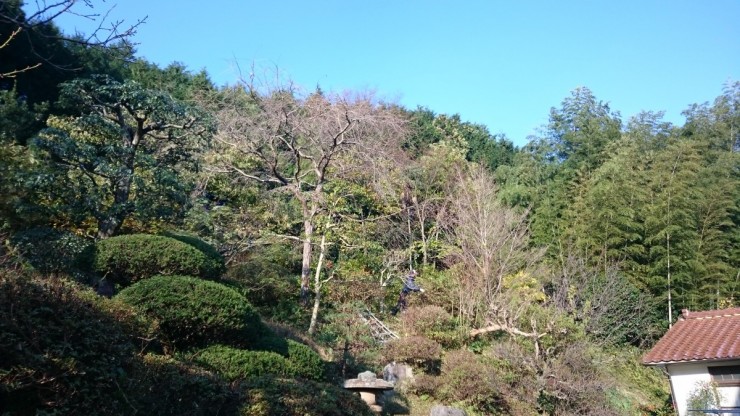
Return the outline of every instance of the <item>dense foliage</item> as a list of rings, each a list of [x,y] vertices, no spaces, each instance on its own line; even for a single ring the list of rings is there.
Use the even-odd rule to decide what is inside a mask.
[[[140,234],[113,237],[99,241],[96,245],[94,268],[100,274],[123,286],[157,275],[180,275],[195,276],[212,279],[218,279],[223,268],[223,263],[211,253],[205,253],[193,245],[171,237]]]
[[[246,346],[265,334],[266,329],[246,299],[234,290],[218,283],[185,276],[157,276],[141,281],[121,291],[115,298],[132,305],[134,309],[158,323],[157,337],[167,351],[185,349],[215,343],[239,346]]]
[[[424,108],[406,109],[361,92],[304,91],[293,85],[258,85],[258,80],[215,88],[204,71],[193,73],[177,62],[163,68],[136,57],[129,44],[103,45],[63,37],[52,21],[27,22],[19,1],[0,2],[0,283],[0,404],[11,414],[134,414],[369,415],[359,398],[324,380],[340,381],[368,369],[379,373],[388,362],[411,364],[416,376],[395,399],[402,413],[423,414],[435,402],[458,405],[471,414],[667,414],[668,390],[662,375],[639,365],[639,354],[656,341],[680,311],[738,306],[740,256],[740,82],[728,83],[713,102],[688,106],[684,125],[665,123],[660,112],[642,112],[628,119],[582,86],[550,110],[548,124],[521,149],[487,127]],[[370,309],[400,337],[382,346],[376,343],[359,312]],[[410,266],[421,271],[417,282],[425,291],[411,294],[401,315],[390,315]],[[84,286],[108,280],[123,289],[113,300],[100,298]]]
[[[319,381],[323,379],[325,365],[320,356],[309,347],[305,345],[292,340],[287,340],[288,349],[286,357],[274,351],[246,350],[220,345],[213,345],[194,354],[192,360],[209,368],[230,380],[235,380],[268,375],[285,378],[286,377],[308,379]]]
[[[0,356],[0,400],[3,404],[3,410],[16,414],[32,414],[36,411],[70,413],[107,414],[126,413],[126,404],[118,400],[110,400],[109,397],[118,397],[118,384],[124,382],[124,376],[133,366],[136,336],[146,337],[146,325],[125,305],[99,298],[94,293],[81,291],[72,284],[61,280],[33,278],[2,270],[0,276],[0,348],[4,352]]]
[[[177,232],[166,232],[163,235],[185,243],[197,249],[206,256],[208,265],[204,267],[208,271],[207,275],[201,276],[207,278],[219,278],[226,270],[225,260],[222,254],[212,245],[196,236]]]
[[[64,272],[73,274],[89,270],[94,253],[94,244],[92,240],[81,237],[69,231],[41,227],[18,232],[11,238],[11,244],[26,261],[37,271],[48,273]]]
[[[244,350],[221,345],[213,345],[194,354],[192,358],[193,361],[210,369],[230,381],[242,380],[246,378],[270,375],[277,377],[296,377],[289,369],[286,358],[277,353],[268,351],[256,351]]]

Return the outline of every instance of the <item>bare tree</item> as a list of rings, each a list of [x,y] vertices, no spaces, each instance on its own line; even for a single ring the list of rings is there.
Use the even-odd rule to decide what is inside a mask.
[[[537,320],[531,319],[524,328],[522,322],[526,318],[529,307],[537,296],[543,296],[539,282],[532,277],[542,255],[541,251],[533,251],[528,248],[528,224],[526,212],[518,212],[501,204],[497,197],[497,188],[491,175],[482,167],[474,166],[468,171],[461,171],[458,175],[457,188],[451,195],[446,226],[450,245],[455,248],[446,259],[459,281],[459,304],[461,317],[475,328],[469,335],[473,336],[494,331],[503,331],[511,335],[530,338],[535,344],[535,356],[539,356],[539,339],[548,333],[550,324],[544,324],[545,328],[538,327]],[[517,276],[528,281],[523,284],[515,281]]]
[[[31,40],[30,33],[35,31],[38,36],[89,46],[101,46],[125,49],[131,46],[130,39],[136,32],[137,28],[146,21],[146,17],[138,20],[132,24],[127,24],[122,20],[111,20],[110,16],[113,6],[102,13],[94,12],[94,0],[58,0],[54,1],[38,0],[26,6],[27,13],[23,11],[20,6],[11,2],[0,5],[0,24],[7,25],[12,28],[9,34],[0,34],[0,51],[21,37],[25,36],[30,46],[30,51],[39,61],[23,67],[0,73],[0,79],[14,77],[21,73],[34,69],[44,64],[49,64],[59,68],[52,58],[38,53]],[[62,34],[56,31],[41,31],[36,29],[50,24],[62,15],[72,15],[94,23],[95,27],[90,33],[84,34],[78,32],[72,35]]]
[[[431,259],[430,247],[434,241],[439,241],[442,229],[441,225],[446,214],[447,206],[450,202],[448,195],[457,185],[456,173],[466,164],[464,152],[446,142],[442,142],[431,146],[427,153],[422,156],[404,172],[406,177],[404,196],[401,201],[406,215],[410,244],[414,246],[414,237],[419,236],[421,247],[422,264],[427,265]],[[413,232],[412,222],[418,229],[418,234]]]
[[[403,132],[403,120],[396,111],[378,102],[369,94],[344,93],[340,94],[317,92],[304,95],[293,83],[255,83],[253,76],[248,81],[220,92],[216,100],[209,103],[215,110],[219,129],[216,138],[217,150],[221,156],[212,169],[229,174],[238,179],[256,181],[291,194],[299,203],[303,226],[302,235],[293,237],[302,242],[301,298],[305,305],[309,291],[312,253],[317,218],[325,205],[324,191],[327,183],[343,173],[338,169],[349,165],[338,160],[352,160],[354,164],[362,164],[363,159],[398,141]]]

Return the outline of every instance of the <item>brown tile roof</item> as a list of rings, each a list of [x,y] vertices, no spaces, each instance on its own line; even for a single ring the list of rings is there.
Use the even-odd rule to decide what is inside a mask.
[[[719,310],[696,312],[683,311],[682,316],[648,353],[643,356],[642,363],[648,365],[652,365],[675,362],[734,359],[740,358],[740,308],[731,308]]]

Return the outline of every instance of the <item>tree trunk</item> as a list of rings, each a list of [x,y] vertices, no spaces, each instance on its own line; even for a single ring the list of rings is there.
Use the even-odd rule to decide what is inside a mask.
[[[321,236],[321,242],[319,256],[319,260],[316,264],[316,272],[314,275],[314,288],[313,309],[311,312],[311,322],[308,327],[308,334],[311,335],[316,331],[316,322],[319,316],[319,305],[321,302],[321,288],[324,284],[321,280],[321,270],[324,265],[324,255],[326,252],[326,234]]]
[[[123,177],[117,183],[114,192],[114,201],[107,214],[98,221],[98,237],[101,239],[106,239],[116,234],[120,229],[127,215],[127,208],[124,206],[128,203],[129,199],[133,174],[133,169],[129,168]]]
[[[425,214],[422,207],[419,204],[417,196],[413,196],[412,201],[414,205],[415,210],[417,214],[417,218],[419,223],[421,239],[422,243],[422,264],[426,267],[428,260],[427,247],[428,243],[425,228]]]
[[[119,124],[126,131],[121,138],[127,152],[124,156],[124,162],[125,170],[120,178],[114,183],[113,194],[114,200],[112,205],[104,217],[98,221],[98,237],[101,239],[106,239],[116,234],[120,229],[128,213],[128,208],[125,206],[129,200],[135,167],[135,157],[138,144],[143,136],[140,124],[135,133],[129,131],[124,128],[126,126],[121,115],[121,120]]]
[[[314,231],[314,227],[313,223],[309,218],[304,221],[304,232],[303,247],[302,262],[301,279],[300,300],[303,305],[307,306],[310,280],[310,268],[312,252],[312,236]]]
[[[314,279],[314,301],[310,323],[308,331],[308,335],[313,335],[315,331],[320,303],[321,295],[321,291],[323,284],[320,279],[321,272],[325,256],[326,236],[324,233],[321,238],[320,249],[320,253],[316,268]]]

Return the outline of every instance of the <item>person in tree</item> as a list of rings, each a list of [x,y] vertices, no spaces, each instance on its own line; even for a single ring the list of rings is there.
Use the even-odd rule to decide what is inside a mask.
[[[400,294],[396,305],[391,310],[391,315],[396,315],[398,312],[406,309],[407,303],[406,299],[408,295],[412,292],[419,292],[423,293],[425,291],[415,283],[415,279],[418,274],[417,271],[412,269],[407,276]]]

